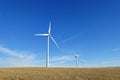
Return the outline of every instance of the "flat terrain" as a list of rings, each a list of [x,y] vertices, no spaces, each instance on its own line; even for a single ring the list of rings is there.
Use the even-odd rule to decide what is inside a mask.
[[[76,68],[0,68],[0,80],[120,80],[120,68],[90,68],[84,69],[80,68],[74,69]]]

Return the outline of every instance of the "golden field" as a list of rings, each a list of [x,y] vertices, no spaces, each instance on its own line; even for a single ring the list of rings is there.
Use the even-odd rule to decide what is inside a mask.
[[[120,80],[120,68],[0,68],[0,80]]]

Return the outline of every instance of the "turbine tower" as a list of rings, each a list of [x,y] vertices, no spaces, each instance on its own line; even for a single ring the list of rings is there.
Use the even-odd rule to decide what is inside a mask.
[[[85,61],[83,59],[82,62],[83,68],[85,68]]]
[[[76,69],[78,66],[78,59],[79,55],[75,55],[76,63]]]
[[[83,68],[86,68],[87,66],[86,62],[87,61],[83,60],[81,62],[83,66]]]
[[[46,34],[35,34],[35,36],[42,36],[47,37],[47,46],[46,59],[46,67],[49,67],[49,56],[50,48],[49,50],[50,46],[50,38],[51,38],[53,42],[54,42],[58,49],[59,47],[57,43],[53,37],[52,38],[51,31],[51,22],[49,22],[49,26],[48,33]]]

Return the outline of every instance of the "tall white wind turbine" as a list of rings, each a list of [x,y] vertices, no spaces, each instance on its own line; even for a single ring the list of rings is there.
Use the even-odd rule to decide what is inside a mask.
[[[48,33],[46,34],[35,34],[35,36],[42,36],[47,37],[47,47],[46,60],[46,67],[49,67],[49,56],[50,48],[49,50],[50,46],[50,38],[51,38],[53,42],[54,42],[58,49],[59,47],[57,43],[53,37],[52,38],[51,31],[51,22],[49,22],[49,26]]]

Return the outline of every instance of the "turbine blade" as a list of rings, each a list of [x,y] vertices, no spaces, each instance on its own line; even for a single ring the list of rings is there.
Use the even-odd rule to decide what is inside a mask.
[[[35,34],[35,36],[48,36],[50,34]]]
[[[79,55],[75,53],[74,52],[74,56],[80,57],[79,56]]]
[[[54,38],[50,35],[50,37],[57,47],[58,49],[59,47],[57,43]]]
[[[48,33],[49,35],[51,31],[51,22],[49,22],[49,26]]]

